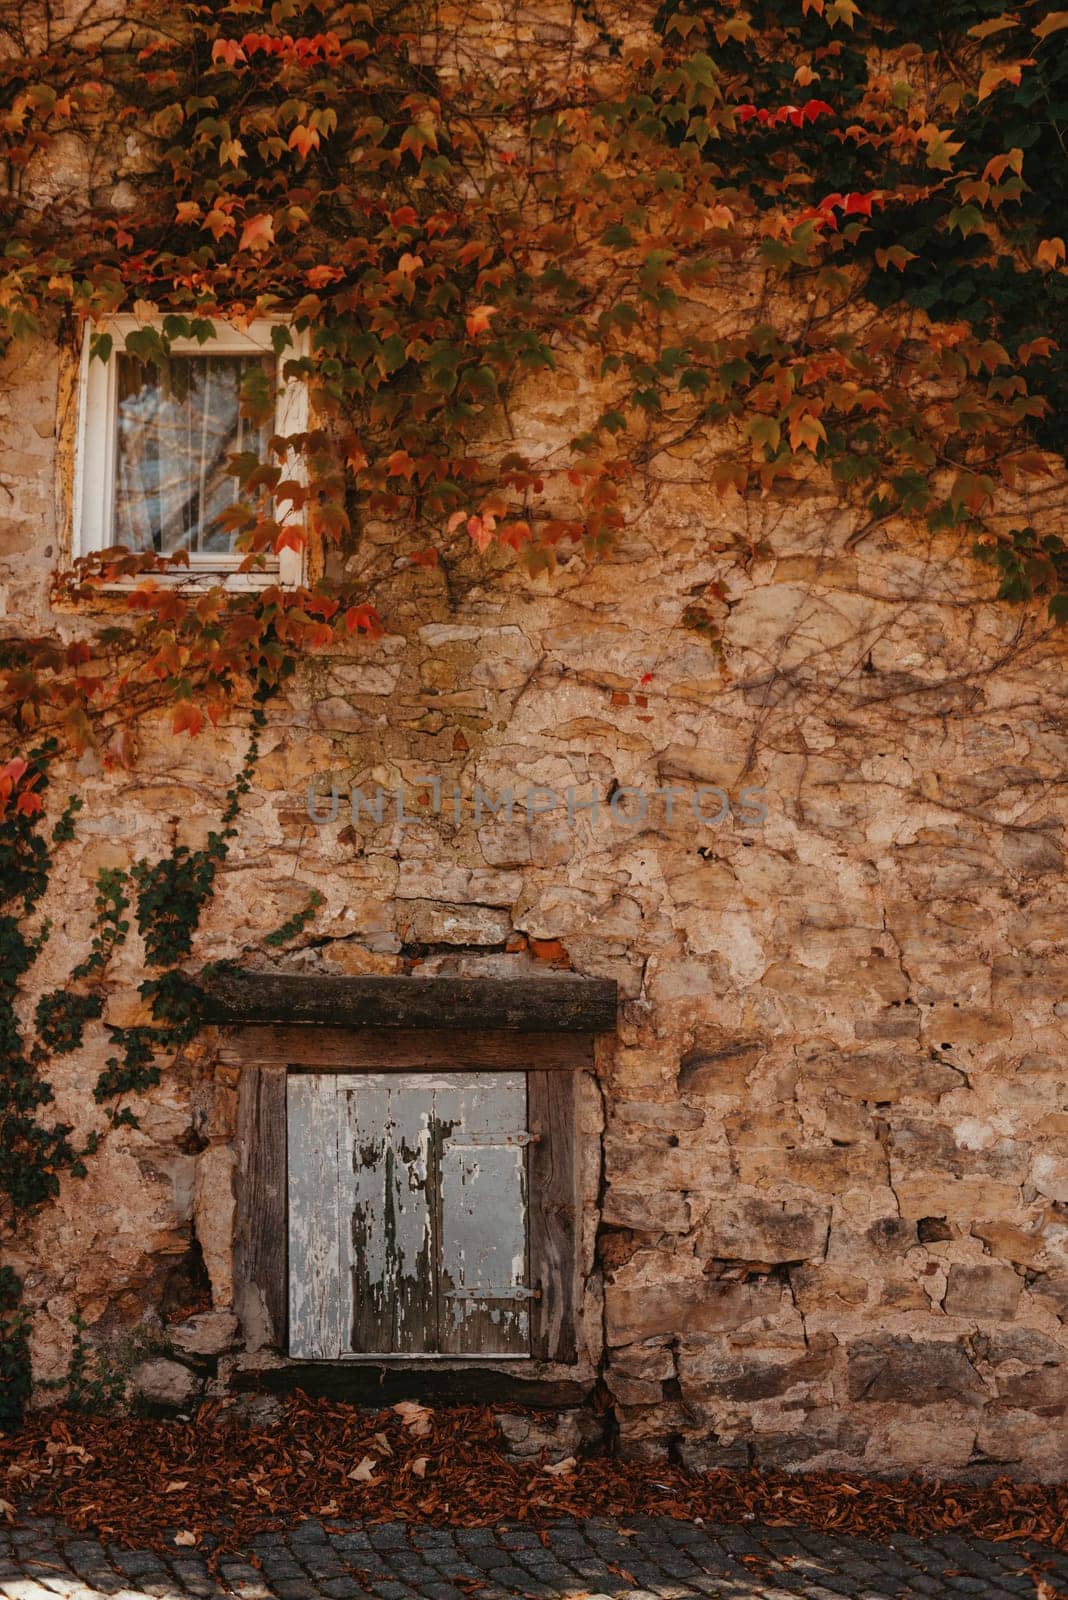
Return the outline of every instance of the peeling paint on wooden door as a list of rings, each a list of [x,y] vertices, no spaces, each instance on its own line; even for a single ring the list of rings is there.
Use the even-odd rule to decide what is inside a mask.
[[[527,1083],[523,1072],[455,1074],[291,1074],[288,1093],[289,1169],[290,1355],[325,1360],[371,1354],[525,1356],[530,1352],[526,1179]]]

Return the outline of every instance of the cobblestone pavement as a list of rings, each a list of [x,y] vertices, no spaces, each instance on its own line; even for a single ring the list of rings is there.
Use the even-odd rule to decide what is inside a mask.
[[[489,1530],[371,1525],[340,1533],[311,1520],[288,1533],[261,1537],[245,1558],[222,1558],[214,1578],[202,1553],[177,1546],[168,1555],[126,1550],[65,1531],[52,1521],[31,1518],[1,1537],[0,1592],[11,1600],[91,1600],[94,1595],[204,1600],[227,1593],[248,1600],[543,1600],[790,1600],[905,1600],[982,1595],[983,1600],[1043,1600],[1068,1588],[1068,1558],[1037,1548],[988,1543],[947,1534],[921,1542],[902,1535],[883,1543],[798,1529],[707,1526],[661,1518],[632,1518],[624,1525],[604,1519],[555,1523],[544,1542],[536,1531],[509,1523]]]

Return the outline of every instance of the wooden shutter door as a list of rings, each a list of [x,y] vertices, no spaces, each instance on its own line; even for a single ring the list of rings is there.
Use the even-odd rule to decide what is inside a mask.
[[[290,1074],[287,1085],[288,1164],[289,1348],[292,1357],[311,1359],[337,1359],[343,1351],[339,1271],[338,1117],[335,1079],[329,1075]]]
[[[441,1150],[441,1184],[440,1347],[443,1353],[528,1356],[530,1348],[526,1186],[527,1096],[524,1072],[455,1075],[449,1089],[436,1092],[436,1114],[443,1131]]]
[[[420,1095],[411,1076],[381,1075],[346,1076],[337,1081],[339,1131],[340,1287],[346,1351],[420,1354],[436,1349],[436,1320],[433,1294],[432,1124],[426,1095]]]
[[[526,1180],[527,1116],[526,1074],[517,1071],[493,1073],[293,1074],[288,1089],[289,1161],[290,1355],[305,1359],[333,1359],[350,1354],[525,1356],[530,1350]]]

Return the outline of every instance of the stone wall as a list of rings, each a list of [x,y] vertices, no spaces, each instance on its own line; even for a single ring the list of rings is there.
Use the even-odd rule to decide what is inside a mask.
[[[321,890],[326,902],[289,971],[514,974],[557,962],[620,982],[619,1036],[602,1047],[583,1113],[586,1296],[581,1373],[601,1377],[626,1452],[678,1452],[685,1461],[1052,1477],[1063,1471],[1068,1307],[1064,789],[1068,745],[1062,646],[1032,613],[994,604],[965,558],[903,530],[848,545],[853,523],[819,493],[744,506],[712,497],[697,448],[665,472],[610,561],[565,556],[553,575],[527,579],[506,553],[454,550],[448,573],[406,566],[368,529],[351,560],[374,590],[388,629],[381,642],[310,661],[285,705],[272,710],[256,784],[200,945],[204,960],[235,952]],[[75,1310],[96,1342],[131,1363],[169,1356],[175,1338],[202,1382],[237,1337],[229,1317],[188,1324],[190,1310],[230,1309],[236,1069],[218,1064],[206,1034],[139,1105],[140,1129],[112,1134],[83,1182],[71,1182],[9,1257],[26,1276],[39,1378],[63,1372]],[[40,980],[58,982],[87,930],[96,871],[206,836],[246,742],[236,711],[230,726],[191,742],[146,725],[133,771],[109,776],[87,755],[68,776],[86,801],[76,847],[62,854]],[[49,610],[48,579],[68,540],[64,492],[68,356],[43,343],[0,373],[0,618],[77,635],[100,619]],[[307,815],[307,788],[402,789],[411,825],[348,810],[319,826]],[[57,1112],[88,1128],[100,1039],[58,1070]],[[570,430],[570,390],[526,406],[526,427],[547,440]],[[685,608],[723,583],[720,649],[683,625]],[[118,970],[110,1018],[134,1017],[139,951],[133,942]],[[474,812],[475,786],[518,796],[513,820]],[[553,789],[559,803],[528,818],[523,802],[531,785]],[[763,789],[764,823],[740,804],[744,786]],[[712,827],[719,805],[708,786],[728,791],[734,814]],[[430,778],[442,780],[442,814],[432,815]]]

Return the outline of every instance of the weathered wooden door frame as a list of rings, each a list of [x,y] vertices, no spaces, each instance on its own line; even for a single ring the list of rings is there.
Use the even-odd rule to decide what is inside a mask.
[[[593,1067],[593,1039],[590,1033],[550,1032],[525,1034],[499,1029],[481,1031],[258,1025],[228,1030],[219,1053],[239,1065],[234,1254],[235,1303],[250,1349],[269,1347],[288,1354],[288,1228],[286,1086],[289,1071],[344,1072],[523,1071],[527,1074],[529,1131],[536,1137],[528,1150],[530,1277],[539,1297],[531,1302],[532,1340],[530,1360],[565,1365],[576,1362],[579,1209],[576,1152],[576,1073]],[[477,1366],[478,1356],[455,1356],[449,1360]],[[388,1366],[391,1358],[382,1354],[375,1363]]]

